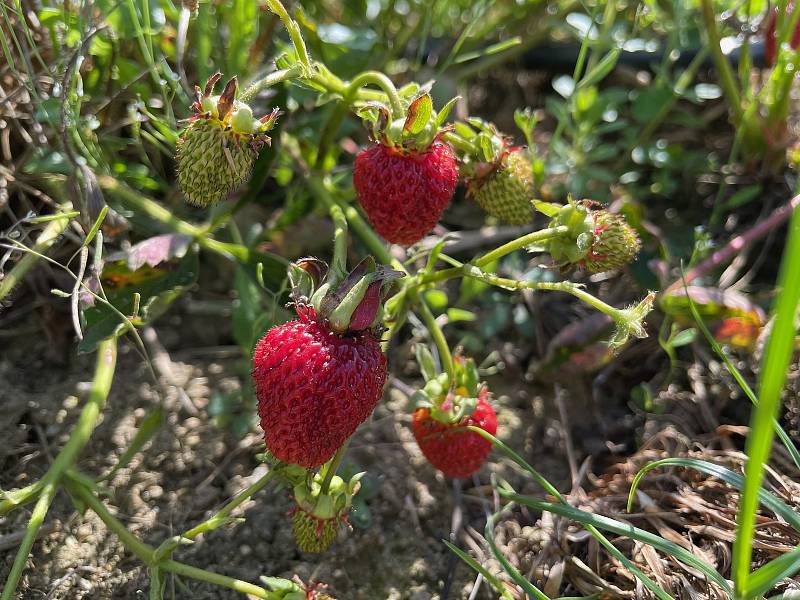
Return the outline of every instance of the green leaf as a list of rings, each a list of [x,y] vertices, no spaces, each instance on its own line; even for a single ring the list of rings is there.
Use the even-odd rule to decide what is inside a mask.
[[[746,588],[743,592],[744,597],[749,598],[758,598],[773,588],[778,582],[787,577],[791,577],[800,570],[800,547],[799,547],[772,560],[749,575]]]
[[[435,362],[431,352],[427,345],[422,343],[417,343],[415,349],[417,361],[424,379],[426,382],[432,380],[438,375],[435,367]]]
[[[578,89],[586,88],[595,85],[603,80],[615,67],[621,51],[618,47],[609,52],[588,72],[583,77],[578,84]]]
[[[694,469],[715,477],[740,490],[744,488],[744,477],[720,465],[703,460],[691,458],[674,457],[659,460],[647,465],[640,470],[635,477],[629,495],[627,509],[630,513],[632,507],[634,494],[644,476],[649,472],[655,469],[666,466],[675,466]],[[767,490],[761,489],[759,495],[760,502],[768,509],[782,518],[800,533],[800,515],[793,509]]]
[[[768,462],[775,432],[775,419],[781,405],[781,393],[785,382],[794,348],[797,307],[800,300],[800,211],[794,211],[789,227],[789,231],[776,289],[780,290],[776,304],[774,321],[766,346],[760,375],[759,402],[751,418],[750,431],[747,437],[746,450],[748,460],[745,466],[745,483],[737,515],[737,534],[733,548],[732,577],[738,592],[747,588],[752,552],[756,515],[765,466]]]
[[[670,338],[669,342],[673,348],[676,348],[691,344],[697,337],[697,329],[691,328],[679,332]]]
[[[419,134],[426,126],[430,121],[433,111],[432,97],[426,93],[411,102],[408,108],[406,119],[403,129],[404,133],[415,135]]]
[[[473,312],[455,307],[447,308],[448,323],[452,323],[461,321],[465,321],[469,322],[477,320],[477,315]]]
[[[434,312],[441,313],[446,310],[449,302],[447,295],[443,290],[429,290],[424,293],[425,300]]]

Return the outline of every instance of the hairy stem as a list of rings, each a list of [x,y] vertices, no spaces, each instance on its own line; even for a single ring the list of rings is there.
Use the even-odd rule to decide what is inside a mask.
[[[155,549],[142,542],[127,529],[125,525],[111,513],[99,498],[77,480],[73,478],[70,490],[89,507],[135,556],[150,566],[157,564],[160,569],[225,587],[246,594],[250,594],[258,598],[270,599],[270,593],[262,587],[247,582],[204,570],[169,559],[154,563]]]
[[[348,438],[340,448],[336,452],[332,459],[325,465],[325,473],[321,488],[320,496],[327,494],[331,481],[343,459],[351,440]]]
[[[356,76],[349,84],[344,98],[349,99],[353,97],[358,89],[368,84],[372,84],[381,88],[386,94],[389,100],[392,111],[392,117],[396,119],[403,117],[405,113],[402,100],[396,88],[390,79],[383,73],[376,71],[365,71]]]
[[[567,232],[569,228],[565,226],[557,226],[559,227],[547,228],[533,232],[512,240],[472,261],[475,266],[483,267],[504,256],[516,250],[560,236]]]
[[[210,518],[182,534],[181,538],[193,539],[201,534],[215,529],[226,521],[227,517],[239,506],[245,501],[262,489],[276,476],[276,471],[271,470],[257,481],[241,492]]]
[[[270,10],[277,15],[287,30],[299,59],[303,66],[310,70],[312,65],[306,46],[297,23],[292,19],[280,0],[266,0],[266,3]]]
[[[239,100],[246,103],[262,90],[284,81],[297,78],[303,75],[305,70],[303,65],[296,64],[286,69],[273,72],[250,85],[241,95]]]

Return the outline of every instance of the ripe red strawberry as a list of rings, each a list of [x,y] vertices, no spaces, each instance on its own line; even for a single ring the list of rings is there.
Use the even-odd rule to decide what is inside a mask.
[[[259,414],[267,448],[280,460],[309,468],[324,464],[371,413],[381,396],[386,377],[386,359],[375,336],[369,331],[344,335],[333,332],[324,318],[318,317],[313,307],[298,307],[298,319],[272,328],[258,343],[255,350],[253,375],[255,379]]]
[[[482,466],[491,450],[493,444],[474,432],[463,428],[469,425],[475,426],[494,435],[497,429],[497,418],[494,410],[487,401],[489,393],[485,386],[479,394],[477,405],[473,413],[462,418],[459,422],[450,424],[434,419],[429,408],[419,408],[414,412],[412,426],[415,438],[421,450],[430,463],[449,477],[462,479],[470,476]]]
[[[424,93],[409,103],[403,115],[395,102],[391,112],[388,107],[375,103],[364,112],[367,126],[375,143],[360,152],[356,158],[353,181],[360,203],[374,229],[389,242],[407,246],[416,243],[434,227],[453,196],[458,178],[457,160],[452,148],[441,139],[441,127],[455,101],[451,100],[437,114],[433,109],[431,95]]]
[[[397,272],[375,267],[373,259],[367,259],[341,281],[344,269],[332,268],[326,284],[318,287],[314,277],[322,274],[319,260],[307,259],[292,266],[294,277],[301,273],[307,280],[295,285],[297,319],[271,328],[255,347],[253,375],[258,403],[258,410],[267,448],[278,460],[308,468],[317,467],[325,463],[371,413],[380,399],[386,378],[386,359],[380,347],[381,292],[385,282],[397,276]],[[300,293],[304,282],[309,297]]]
[[[407,246],[416,243],[434,227],[449,204],[456,186],[458,174],[456,158],[451,148],[442,141],[436,140],[425,151],[417,152],[377,143],[359,153],[355,161],[354,184],[361,204],[370,222],[376,231],[389,242]]]

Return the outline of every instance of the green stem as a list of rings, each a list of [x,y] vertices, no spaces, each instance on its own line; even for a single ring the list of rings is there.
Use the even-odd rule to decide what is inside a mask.
[[[417,296],[419,311],[426,326],[438,350],[443,369],[447,374],[451,385],[455,385],[455,373],[452,355],[446,339],[433,314],[425,301]]]
[[[57,490],[55,482],[45,484],[30,517],[24,537],[19,548],[3,589],[2,600],[11,600],[16,589],[27,562],[29,554]]]
[[[102,341],[99,345],[95,371],[91,390],[86,404],[82,410],[77,423],[65,445],[59,453],[41,480],[42,490],[27,527],[26,533],[20,546],[9,574],[0,600],[10,600],[17,587],[33,544],[55,494],[59,482],[64,474],[72,465],[90,437],[110,389],[115,369],[117,352],[116,336]]]
[[[355,95],[356,91],[368,84],[373,84],[382,89],[388,97],[391,106],[393,118],[397,119],[405,117],[405,112],[401,98],[396,88],[390,79],[383,73],[376,71],[365,71],[356,76],[348,85],[344,98],[348,99]]]
[[[547,228],[530,233],[510,241],[503,245],[483,255],[472,262],[475,266],[483,267],[508,254],[516,250],[557,237],[568,232],[569,228],[565,226],[559,226],[557,227]]]
[[[41,481],[38,481],[25,487],[6,492],[2,492],[2,501],[0,501],[0,517],[4,516],[17,507],[26,504],[36,498],[40,493],[43,487]]]
[[[215,529],[225,522],[228,516],[239,506],[246,500],[265,487],[276,475],[276,471],[271,470],[258,480],[240,493],[209,519],[184,533],[181,537],[188,539],[193,539],[201,534]]]
[[[275,595],[261,587],[245,581],[233,578],[175,561],[170,559],[162,562],[159,566],[163,569],[181,575],[220,586],[245,594],[259,598],[266,599],[275,598]]]
[[[329,212],[334,224],[334,249],[331,270],[336,281],[343,281],[347,275],[347,241],[348,237],[347,220],[339,205],[334,204],[329,207]]]
[[[303,65],[298,63],[286,69],[273,72],[250,85],[241,95],[239,99],[242,102],[247,102],[262,90],[284,81],[297,78],[303,75],[305,70]]]
[[[310,70],[312,66],[309,55],[298,25],[290,16],[280,0],[266,0],[266,3],[270,10],[278,16],[287,30],[299,59],[303,66]]]
[[[106,507],[93,493],[75,479],[70,487],[73,493],[86,503],[113,533],[118,536],[123,545],[141,560],[150,566],[154,565],[155,549],[136,538]],[[266,599],[270,598],[270,593],[265,589],[250,583],[201,569],[172,560],[167,559],[157,563],[160,569],[228,588],[243,593]]]
[[[701,0],[701,7],[710,49],[719,75],[720,83],[728,100],[733,116],[733,122],[737,127],[742,123],[743,113],[738,87],[731,66],[723,52],[720,45],[720,38],[713,4],[713,0]]]
[[[258,262],[263,262],[266,268],[272,268],[283,273],[288,262],[283,257],[270,253],[257,252],[244,245],[230,243],[221,241],[208,237],[208,232],[202,228],[177,218],[174,214],[155,201],[128,187],[111,176],[100,176],[97,181],[105,191],[115,196],[129,208],[137,210],[163,225],[170,231],[194,238],[201,247],[223,255],[242,263],[254,264]]]
[[[68,216],[72,208],[71,203],[66,203],[59,206],[59,211],[43,230],[37,239],[33,247],[34,253],[25,253],[0,282],[0,300],[4,299],[24,277],[29,270],[39,261],[37,254],[42,254],[53,245],[69,224],[70,220]]]
[[[331,481],[342,461],[346,452],[350,442],[350,438],[348,438],[340,448],[336,452],[332,459],[325,465],[325,473],[323,481],[321,485],[321,490],[319,496],[327,494]]]
[[[322,178],[318,175],[312,175],[306,179],[316,198],[321,201],[328,210],[333,206],[339,206],[343,212],[350,226],[359,237],[367,246],[369,250],[376,258],[380,262],[384,264],[391,264],[396,267],[398,263],[391,256],[385,244],[377,235],[361,216],[355,208],[337,200],[326,186]]]

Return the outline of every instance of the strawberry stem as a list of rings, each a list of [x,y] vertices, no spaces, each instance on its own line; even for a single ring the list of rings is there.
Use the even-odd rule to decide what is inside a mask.
[[[254,483],[241,492],[210,518],[182,534],[181,538],[193,539],[202,533],[214,530],[227,521],[228,515],[245,501],[262,489],[277,475],[277,470],[271,469]]]
[[[363,87],[368,84],[373,84],[382,89],[388,97],[392,112],[392,117],[396,119],[404,118],[405,112],[402,100],[396,88],[390,79],[383,73],[376,71],[365,71],[356,76],[348,85],[345,95],[345,99],[350,99],[358,89]]]
[[[117,353],[117,344],[116,335],[102,341],[98,347],[97,360],[92,386],[87,402],[69,439],[57,456],[41,480],[42,490],[33,511],[21,543],[3,589],[1,600],[11,600],[27,563],[28,556],[53,499],[59,483],[89,439],[109,393],[115,370]]]
[[[347,275],[347,248],[348,230],[347,221],[341,208],[337,204],[329,205],[329,212],[334,224],[334,249],[331,264],[332,280],[338,283],[344,280]]]
[[[124,546],[149,566],[156,566],[160,569],[221,586],[262,599],[274,598],[274,594],[263,588],[254,584],[195,567],[169,559],[155,561],[155,549],[141,541],[128,530],[125,525],[110,512],[99,498],[82,484],[79,478],[71,474],[68,486],[73,495],[79,498],[102,520],[109,530],[116,534]]]
[[[317,500],[321,497],[328,493],[329,488],[331,481],[343,459],[351,440],[348,438],[336,452],[331,460],[324,465],[324,478],[321,486],[321,490]]]
[[[279,17],[287,30],[299,59],[303,66],[310,70],[312,66],[309,55],[298,25],[296,21],[292,19],[280,0],[266,0],[267,7]]]
[[[565,226],[547,228],[530,233],[513,240],[491,251],[472,261],[473,264],[479,267],[483,267],[508,254],[518,249],[551,239],[569,232],[569,228]]]
[[[448,344],[445,337],[434,316],[424,299],[420,298],[418,294],[414,294],[414,298],[417,302],[421,316],[438,350],[443,369],[447,374],[451,386],[455,385],[455,372],[452,355]]]
[[[305,70],[302,64],[298,63],[288,68],[283,70],[273,72],[261,79],[251,84],[241,95],[239,99],[242,102],[247,102],[264,89],[272,86],[284,81],[294,79],[302,76]]]

